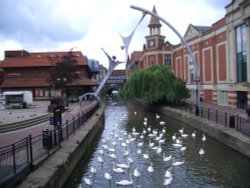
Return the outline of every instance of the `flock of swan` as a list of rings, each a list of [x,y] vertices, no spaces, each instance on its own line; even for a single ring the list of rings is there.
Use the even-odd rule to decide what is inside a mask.
[[[133,185],[140,178],[142,178],[142,174],[148,173],[148,176],[152,176],[156,168],[151,160],[155,155],[159,155],[164,163],[166,163],[166,169],[163,175],[164,179],[162,185],[166,186],[171,184],[174,178],[172,171],[176,166],[180,166],[184,164],[186,160],[181,160],[166,152],[162,146],[164,143],[170,143],[166,141],[166,135],[168,127],[166,122],[160,120],[160,116],[156,113],[155,117],[156,121],[159,125],[159,129],[154,128],[149,125],[147,116],[143,118],[143,129],[138,132],[135,126],[129,131],[119,129],[119,124],[114,125],[109,132],[110,133],[101,140],[101,146],[98,152],[96,159],[97,160],[96,164],[109,168],[110,169],[103,174],[103,178],[110,183],[122,186],[126,186]],[[171,145],[174,149],[180,152],[184,152],[188,150],[188,146],[184,144],[185,139],[189,138],[194,139],[196,138],[196,131],[194,131],[189,135],[185,132],[184,128],[182,128],[172,135]],[[89,175],[83,177],[83,181],[80,187],[84,185],[92,186],[95,180],[95,176],[97,172],[95,165],[92,165],[89,170]],[[140,167],[136,162],[137,158],[144,161],[144,164],[148,164],[147,168]],[[197,155],[203,156],[205,153],[204,147],[197,151]],[[206,142],[206,135],[202,134],[202,142]],[[138,112],[134,112],[134,116],[136,116]],[[117,180],[117,174],[119,174],[119,180]],[[116,176],[115,180],[112,179]],[[153,151],[154,155],[151,155]],[[132,145],[134,149],[132,150]],[[143,146],[147,145],[147,147]]]

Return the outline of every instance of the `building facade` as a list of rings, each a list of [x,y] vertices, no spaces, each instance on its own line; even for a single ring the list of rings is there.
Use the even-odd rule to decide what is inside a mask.
[[[249,24],[250,22],[250,1],[246,0],[233,0],[225,7],[226,13],[224,17],[214,23],[210,26],[196,26],[192,24],[189,25],[183,37],[190,47],[195,58],[195,63],[190,60],[190,56],[186,48],[181,44],[173,45],[169,42],[165,41],[165,37],[161,33],[161,29],[162,25],[158,19],[152,16],[149,25],[149,34],[145,38],[146,42],[143,46],[143,50],[133,52],[126,67],[128,73],[137,68],[146,68],[155,64],[160,64],[169,67],[176,76],[184,80],[192,98],[195,99],[197,90],[196,67],[200,74],[200,95],[204,101],[234,108],[240,108],[245,109],[250,106],[250,36]],[[154,6],[153,12],[157,13]]]
[[[55,66],[57,62],[55,62],[50,59],[61,57],[69,52],[38,52],[34,53],[28,52],[24,50],[19,51],[5,51],[5,57],[0,65],[0,69],[3,70],[3,75],[4,79],[2,84],[0,85],[1,91],[32,91],[34,99],[49,99],[50,97],[62,95],[60,90],[55,90],[48,81],[50,68]],[[74,59],[76,60],[77,71],[73,72],[77,79],[71,83],[67,83],[65,86],[65,93],[68,99],[73,101],[77,100],[79,96],[83,94],[92,90],[98,83],[91,78],[90,69],[88,63],[88,59],[79,51],[73,52]]]

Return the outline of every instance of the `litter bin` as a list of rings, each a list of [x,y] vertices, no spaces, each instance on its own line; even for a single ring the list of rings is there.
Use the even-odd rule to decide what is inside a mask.
[[[231,115],[229,118],[229,127],[231,128],[235,128],[235,116]]]
[[[42,139],[43,149],[51,149],[52,147],[52,136],[51,132],[47,129],[48,130],[43,130],[42,133]]]

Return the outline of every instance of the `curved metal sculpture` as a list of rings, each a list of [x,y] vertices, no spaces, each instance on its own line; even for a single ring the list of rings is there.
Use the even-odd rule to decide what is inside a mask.
[[[196,104],[199,108],[200,94],[200,74],[198,65],[195,60],[193,53],[191,49],[185,40],[175,28],[169,23],[164,19],[157,14],[155,14],[155,13],[140,7],[131,5],[130,7],[133,9],[138,10],[144,13],[142,14],[144,15],[149,14],[157,18],[167,25],[170,29],[172,29],[175,34],[179,37],[181,41],[187,49],[189,53],[191,60],[192,61],[193,61],[195,66],[196,80],[197,93],[196,96]]]
[[[109,77],[110,77],[111,73],[115,68],[118,65],[124,62],[117,61],[115,56],[109,56],[103,48],[101,48],[107,57],[109,61],[109,67],[107,73],[106,73],[104,78],[100,84],[99,85],[95,92],[92,93],[92,92],[85,93],[85,94],[79,97],[79,101],[80,105],[82,104],[82,100],[86,98],[88,95],[93,96],[99,101],[99,97],[98,96],[102,88],[106,82]]]

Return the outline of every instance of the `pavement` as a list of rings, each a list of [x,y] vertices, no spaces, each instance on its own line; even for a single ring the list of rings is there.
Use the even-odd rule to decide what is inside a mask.
[[[49,103],[49,101],[35,101],[32,106],[26,109],[1,109],[0,112],[0,126],[4,126],[4,124],[12,123],[22,121],[40,116],[42,116],[49,113],[47,110]],[[34,137],[38,135],[42,134],[42,130],[49,129],[51,130],[54,129],[54,126],[49,124],[49,118],[48,121],[43,123],[23,129],[0,134],[0,147],[15,143],[16,142],[26,137],[30,134]],[[62,122],[63,124],[67,121],[65,120],[70,120],[79,113],[81,113],[87,109],[92,103],[91,101],[83,101],[82,107],[78,104],[80,103],[75,103],[69,104],[69,109],[66,111],[62,113]]]

